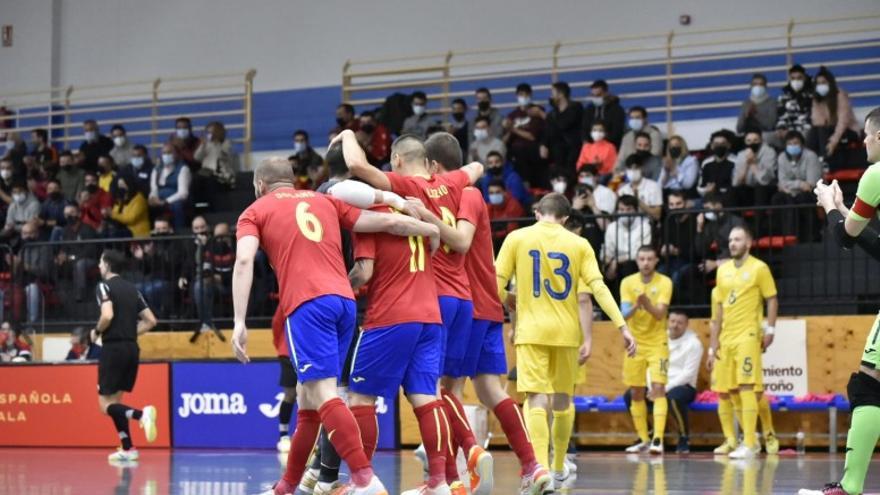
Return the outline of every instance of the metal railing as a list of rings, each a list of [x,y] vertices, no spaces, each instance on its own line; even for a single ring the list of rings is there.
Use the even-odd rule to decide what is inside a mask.
[[[211,121],[222,121],[232,143],[240,145],[248,169],[253,133],[253,83],[256,71],[252,69],[245,72],[238,72],[175,77],[158,77],[154,79],[90,85],[71,85],[40,90],[0,93],[0,102],[13,115],[0,117],[9,127],[0,128],[0,132],[17,132],[27,141],[29,131],[41,128],[49,130],[51,141],[67,149],[84,140],[82,125],[85,120],[94,119],[102,125],[101,132],[109,134],[110,125],[119,124],[126,128],[128,136],[133,142],[144,145],[154,152],[160,149],[174,129],[174,121],[179,117],[190,117],[196,130]]]
[[[471,96],[475,88],[486,85],[492,92],[496,108],[512,108],[516,105],[513,93],[516,78],[530,82],[536,93],[546,95],[552,83],[564,79],[575,89],[588,88],[594,79],[605,78],[627,105],[642,104],[650,113],[662,115],[653,121],[666,121],[668,133],[672,134],[675,112],[694,110],[731,109],[739,107],[746,96],[751,74],[761,72],[768,76],[772,89],[784,86],[788,67],[799,60],[810,71],[824,64],[834,71],[846,72],[837,78],[842,87],[859,86],[849,94],[856,101],[879,96],[875,81],[880,80],[880,40],[876,39],[875,26],[880,14],[875,12],[864,15],[821,19],[802,19],[707,30],[673,30],[663,33],[551,42],[545,44],[439,52],[391,58],[347,60],[342,71],[342,100],[355,105],[380,106],[387,95],[395,91],[424,90],[432,103],[428,112],[445,115],[450,113],[450,99]],[[641,75],[625,75],[626,70],[644,68]],[[866,49],[865,53],[853,54],[858,49]]]

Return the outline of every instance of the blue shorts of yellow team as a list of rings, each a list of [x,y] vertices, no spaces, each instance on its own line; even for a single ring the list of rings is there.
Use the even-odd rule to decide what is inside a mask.
[[[440,364],[440,351],[443,334],[442,325],[422,323],[404,323],[385,327],[369,329],[362,332],[356,344],[352,360],[349,388],[356,393],[373,396],[381,396],[394,399],[401,385],[407,394],[436,395]]]
[[[295,367],[300,383],[327,378],[340,378],[356,324],[356,305],[354,300],[335,295],[326,295],[308,301],[300,305],[286,320],[286,332],[292,361]]]
[[[517,377],[517,392],[547,394],[556,393],[573,395],[579,369],[578,360],[579,351],[577,347],[567,347],[549,346],[534,344],[517,344],[516,349]]]
[[[650,372],[650,379],[652,383],[666,384],[669,360],[668,343],[649,345],[644,345],[637,342],[637,351],[634,357],[625,356],[623,364],[623,380],[625,385],[629,387],[647,387],[646,373]]]
[[[473,319],[471,334],[463,365],[464,375],[472,378],[481,374],[488,374],[501,375],[507,373],[507,365],[504,344],[503,323],[479,319]]]
[[[743,385],[752,385],[757,392],[763,392],[762,350],[760,340],[753,338],[747,338],[734,342],[722,344],[719,349],[717,358],[711,376],[711,390],[720,393],[725,393],[738,388]]]
[[[468,376],[468,371],[464,365],[467,351],[469,345],[473,319],[473,305],[471,301],[448,296],[439,296],[439,302],[441,317],[445,331],[445,339],[442,350],[441,375],[455,378]]]

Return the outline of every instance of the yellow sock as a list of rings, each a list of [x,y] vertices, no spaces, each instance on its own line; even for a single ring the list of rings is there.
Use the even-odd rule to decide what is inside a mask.
[[[742,428],[742,402],[739,393],[730,395],[731,401],[733,405],[734,414],[736,422],[740,425],[740,428]]]
[[[630,410],[636,432],[642,442],[649,442],[647,419],[647,409],[646,402],[643,400],[637,401],[632,399],[631,403]]]
[[[564,471],[564,463],[575,420],[575,413],[573,403],[566,411],[553,411],[553,422],[551,430],[554,452],[552,470],[559,472]]]
[[[762,394],[760,399],[758,402],[758,413],[760,418],[762,430],[766,439],[769,434],[775,434],[773,423],[771,407],[766,395]]]
[[[667,416],[668,404],[667,398],[664,396],[654,400],[653,412],[654,438],[663,441],[665,430]]]
[[[658,463],[653,465],[653,476],[654,488],[653,493],[656,495],[667,495],[667,486],[666,482],[665,469],[663,463]],[[656,400],[655,402],[655,408],[656,406]]]
[[[526,423],[532,443],[537,461],[544,466],[548,466],[549,450],[549,441],[550,433],[548,424],[547,411],[542,408],[528,408],[528,413],[525,417]]]
[[[753,391],[747,391],[740,394],[742,404],[742,427],[744,440],[744,444],[750,448],[754,448],[756,440],[756,431],[758,412],[757,398]]]
[[[723,434],[725,438],[731,445],[735,445],[736,441],[735,436],[733,405],[730,399],[723,399],[719,397],[718,408],[718,414]]]

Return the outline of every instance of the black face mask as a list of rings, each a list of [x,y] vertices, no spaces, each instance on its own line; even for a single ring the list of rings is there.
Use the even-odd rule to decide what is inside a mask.
[[[500,176],[503,172],[503,168],[501,167],[488,167],[488,169],[489,173],[495,176]]]
[[[49,199],[53,201],[57,201],[61,200],[63,196],[60,192],[53,192],[48,195]]]
[[[72,216],[65,216],[65,218],[68,224],[72,225],[77,223],[79,221],[79,217],[78,216],[74,216],[70,215]]]
[[[725,156],[728,152],[729,150],[728,146],[724,145],[717,145],[712,148],[712,150],[714,154],[717,158],[721,158]]]
[[[674,159],[677,159],[682,156],[683,148],[679,147],[670,147],[669,149],[669,153],[670,157]]]
[[[374,131],[376,126],[373,124],[365,124],[361,126],[361,130],[368,134],[373,132]]]
[[[491,106],[491,102],[485,100],[478,103],[478,108],[481,112],[485,112],[489,110]]]
[[[453,112],[452,115],[453,119],[457,121],[463,121],[465,117],[465,113],[463,112]]]
[[[347,123],[347,121],[340,117],[337,117],[336,119],[336,123],[341,127],[345,127]]]
[[[636,150],[636,155],[644,159],[649,157],[651,154],[651,152],[647,150],[638,150],[637,152]]]
[[[754,143],[747,146],[756,154],[759,152],[762,146],[762,144],[760,143]]]
[[[92,184],[86,186],[86,191],[90,194],[95,194],[97,191],[99,186]]]

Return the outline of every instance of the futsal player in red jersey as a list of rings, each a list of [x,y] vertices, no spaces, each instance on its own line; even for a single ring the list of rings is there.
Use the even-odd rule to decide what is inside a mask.
[[[441,316],[446,335],[442,350],[441,393],[447,415],[451,421],[455,438],[466,454],[471,481],[471,492],[476,495],[489,495],[492,491],[492,456],[481,447],[477,445],[460,401],[453,391],[462,387],[466,374],[464,363],[472,325],[473,311],[469,282],[464,267],[464,256],[445,243],[435,256],[434,263]],[[353,176],[360,178],[377,189],[394,192],[402,196],[418,198],[432,213],[454,228],[461,191],[475,182],[482,176],[483,166],[475,162],[447,174],[430,174],[424,144],[420,138],[404,134],[391,145],[391,172],[383,172],[370,164],[352,132],[343,131],[332,143],[341,142],[346,161]],[[447,458],[446,480],[455,489],[459,480],[454,455]]]
[[[352,483],[333,493],[340,495],[387,495],[387,491],[375,475],[362,445],[358,425],[352,413],[337,394],[336,385],[351,339],[356,315],[355,302],[342,259],[340,226],[356,232],[387,232],[403,236],[437,236],[437,227],[406,216],[363,211],[321,194],[293,189],[295,179],[286,158],[274,157],[261,161],[254,173],[254,184],[257,200],[242,213],[238,220],[236,260],[233,277],[234,329],[232,342],[234,354],[243,363],[249,362],[246,351],[247,335],[245,320],[253,277],[253,262],[258,249],[262,248],[276,272],[280,289],[280,304],[287,315],[286,329],[289,350],[301,384],[298,402],[300,407],[285,474],[268,494],[283,495],[293,493],[301,477],[321,426],[327,429],[334,447],[350,467]]]

